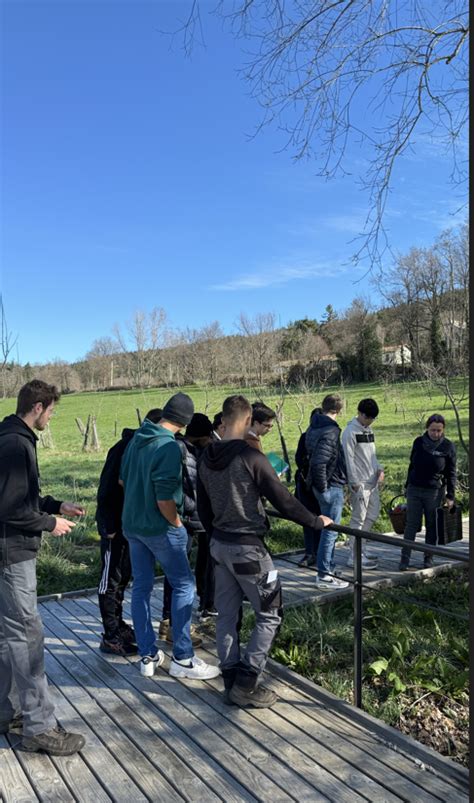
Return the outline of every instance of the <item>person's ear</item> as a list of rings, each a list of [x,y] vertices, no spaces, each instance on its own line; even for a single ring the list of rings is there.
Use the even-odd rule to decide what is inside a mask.
[[[252,418],[252,416],[250,412],[246,417],[245,422],[245,427],[250,426]]]

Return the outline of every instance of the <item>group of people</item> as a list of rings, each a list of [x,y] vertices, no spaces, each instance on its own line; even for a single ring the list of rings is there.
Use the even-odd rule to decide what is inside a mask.
[[[342,434],[336,420],[343,408],[341,397],[329,394],[312,414],[309,429],[301,436],[297,452],[296,497],[283,485],[263,451],[261,438],[272,429],[276,413],[260,401],[252,404],[240,394],[228,396],[213,421],[195,410],[191,397],[177,392],[162,408],[150,410],[138,430],[124,430],[121,440],[110,449],[100,478],[96,518],[101,540],[102,566],[98,592],[104,631],[100,649],[122,656],[138,654],[141,675],[151,677],[164,660],[164,653],[157,645],[161,637],[173,645],[169,671],[172,677],[206,680],[222,675],[226,704],[263,708],[273,705],[277,696],[259,682],[282,618],[282,592],[279,576],[263,540],[269,528],[266,501],[285,517],[303,526],[306,552],[302,565],[317,563],[317,584],[322,590],[347,586],[334,572],[335,533],[330,524],[341,520],[345,484],[351,489],[352,527],[369,531],[380,510],[379,486],[385,477],[376,457],[372,424],[379,412],[375,400],[365,398]],[[35,432],[45,430],[60,396],[55,387],[34,379],[19,391],[16,414],[5,417],[0,429],[0,733],[21,732],[23,749],[67,756],[83,748],[84,736],[66,731],[56,721],[44,671],[44,640],[36,593],[36,556],[44,530],[56,536],[68,534],[75,525],[69,518],[84,515],[82,506],[41,495]],[[455,483],[455,453],[453,444],[444,437],[444,419],[437,415],[428,420],[425,434],[414,442],[407,482],[408,520],[405,538],[413,540],[425,512],[428,543],[437,543],[431,513],[447,489],[448,504],[453,504]],[[216,638],[219,666],[205,662],[194,653],[201,641],[191,624],[195,583],[198,591],[201,619],[216,613]],[[151,600],[157,560],[165,575],[164,603],[159,633],[154,632]],[[240,634],[243,601],[247,598],[255,613],[255,625],[246,647],[241,649]],[[123,618],[123,596],[131,575],[133,579],[131,606],[133,625]],[[197,540],[196,579],[190,569],[189,554],[194,536]],[[370,569],[375,562],[363,546],[363,566]],[[409,567],[409,551],[403,548],[401,567]]]
[[[351,517],[349,525],[352,529],[370,531],[381,511],[380,488],[385,478],[384,469],[376,457],[375,436],[372,425],[380,413],[375,399],[367,398],[359,402],[356,415],[341,432],[337,419],[343,408],[343,401],[338,394],[330,394],[323,399],[321,407],[312,411],[309,428],[301,435],[295,456],[298,468],[296,476],[296,495],[314,513],[322,512],[336,523],[340,523],[344,502],[344,487],[348,486]],[[426,527],[426,544],[437,544],[436,512],[443,502],[449,507],[453,507],[456,483],[456,453],[454,444],[445,437],[445,418],[438,413],[427,418],[424,435],[414,439],[405,486],[407,502],[407,522],[403,538],[412,542],[421,528],[424,514]],[[299,565],[303,567],[317,565],[316,586],[321,590],[344,589],[350,584],[335,574],[334,552],[337,532],[325,530],[321,533],[304,529],[305,553]],[[362,539],[362,569],[373,570],[377,568],[377,557],[369,552],[367,540]],[[405,545],[402,549],[399,571],[406,571],[409,567],[411,549]],[[354,566],[354,539],[352,535],[349,539],[348,567]],[[432,555],[424,555],[424,568],[430,568],[433,564]]]

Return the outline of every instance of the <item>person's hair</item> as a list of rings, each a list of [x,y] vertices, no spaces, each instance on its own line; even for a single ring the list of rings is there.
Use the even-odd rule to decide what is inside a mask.
[[[425,426],[427,430],[432,423],[442,424],[444,428],[445,426],[445,418],[440,414],[432,414],[427,420]]]
[[[321,407],[323,413],[339,413],[343,408],[343,401],[339,394],[328,394],[322,401]]]
[[[365,414],[367,417],[375,419],[379,413],[379,408],[377,403],[374,399],[368,398],[360,401],[357,409],[361,413]]]
[[[213,422],[213,428],[214,430],[218,428],[222,423],[222,419],[223,415],[222,410],[214,415]]]
[[[51,403],[59,401],[61,394],[56,386],[48,384],[42,380],[34,379],[23,386],[18,393],[16,415],[23,416],[29,414],[36,403],[42,403],[44,409],[50,407]]]
[[[149,420],[154,423],[158,423],[161,420],[163,411],[162,408],[153,408],[146,414],[145,418]]]
[[[262,402],[254,402],[252,405],[252,425],[255,421],[261,424],[266,421],[275,419],[277,413]]]
[[[227,422],[233,422],[252,413],[252,407],[249,401],[242,395],[233,395],[226,398],[223,403],[222,418],[227,420]]]

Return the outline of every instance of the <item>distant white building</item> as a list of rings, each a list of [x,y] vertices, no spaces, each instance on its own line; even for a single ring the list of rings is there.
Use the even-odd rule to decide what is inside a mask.
[[[411,350],[408,345],[404,344],[396,346],[384,346],[382,349],[382,363],[385,365],[411,365]]]

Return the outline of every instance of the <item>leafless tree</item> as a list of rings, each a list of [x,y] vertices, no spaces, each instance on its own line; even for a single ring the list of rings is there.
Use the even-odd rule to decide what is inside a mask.
[[[11,360],[11,355],[18,339],[18,335],[14,336],[12,332],[8,327],[2,293],[0,296],[0,346],[1,350],[0,357],[0,369],[2,381],[2,394],[5,399],[10,390],[8,379],[11,366],[7,365]]]
[[[239,316],[236,326],[239,334],[246,338],[245,351],[242,355],[246,365],[246,375],[255,378],[259,386],[263,386],[265,376],[272,371],[272,367],[276,358],[277,336],[275,329],[276,316],[273,312],[259,313],[252,317],[242,312]]]
[[[159,361],[159,349],[164,346],[163,339],[167,315],[163,308],[155,307],[148,313],[142,310],[137,310],[131,321],[127,322],[124,333],[120,325],[115,325],[114,330],[115,339],[121,351],[128,354],[129,375],[133,384],[140,387],[149,387],[155,379]]]
[[[383,0],[300,0],[291,3],[284,0],[217,0],[215,11],[233,35],[247,42],[248,60],[241,72],[263,110],[260,128],[275,123],[285,135],[285,145],[297,159],[310,156],[315,159],[318,175],[331,178],[354,170],[349,161],[349,144],[368,145],[369,163],[360,168],[359,183],[369,194],[369,209],[354,259],[368,256],[372,262],[380,257],[387,245],[383,222],[386,203],[396,164],[420,135],[445,148],[452,166],[452,180],[455,185],[466,180],[465,139],[467,135],[468,4],[463,0],[435,0],[429,3],[410,0],[400,3]],[[187,54],[203,35],[200,0],[189,0],[188,14],[179,30]]]

